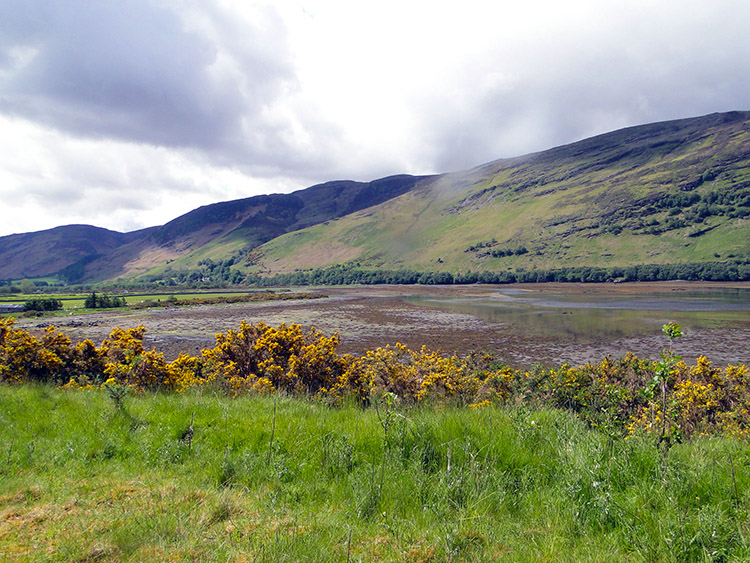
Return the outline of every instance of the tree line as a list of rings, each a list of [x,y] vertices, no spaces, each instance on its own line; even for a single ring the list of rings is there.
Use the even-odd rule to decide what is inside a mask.
[[[593,266],[567,267],[556,269],[526,269],[458,273],[442,272],[420,272],[412,270],[371,270],[348,266],[336,266],[324,269],[316,269],[264,277],[256,275],[248,275],[245,281],[250,285],[266,286],[283,285],[334,285],[357,284],[419,284],[423,285],[452,284],[472,284],[476,283],[493,284],[561,282],[599,283],[603,282],[668,281],[678,280],[695,281],[750,281],[750,259],[726,262],[710,262],[675,264],[652,264],[623,267],[599,267]]]
[[[118,288],[134,288],[145,289],[163,286],[211,288],[233,286],[267,287],[297,285],[399,284],[422,285],[537,283],[554,282],[600,283],[605,282],[668,281],[680,280],[691,281],[750,281],[750,259],[739,258],[718,262],[700,262],[676,264],[645,264],[621,267],[577,266],[548,269],[539,268],[491,271],[443,272],[426,272],[409,269],[368,269],[355,264],[339,265],[270,276],[243,273],[235,269],[229,269],[235,260],[205,264],[198,270],[178,272],[168,271],[161,275],[148,276],[129,283],[118,283]],[[93,292],[86,299],[86,308],[99,308],[120,307],[125,305],[124,297],[115,297]],[[0,289],[12,289],[9,284]]]
[[[62,300],[51,298],[34,298],[26,301],[23,306],[23,311],[27,312],[30,311],[53,311],[63,309]]]
[[[84,304],[85,308],[117,308],[126,306],[126,302],[124,297],[120,297],[103,294],[97,294],[96,292],[92,292],[86,299]]]

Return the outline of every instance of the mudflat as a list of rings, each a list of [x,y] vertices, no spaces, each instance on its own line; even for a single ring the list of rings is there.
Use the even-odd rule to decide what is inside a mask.
[[[337,331],[341,337],[339,352],[357,354],[398,341],[414,349],[423,346],[449,354],[483,350],[514,367],[527,367],[535,364],[556,365],[566,362],[576,365],[631,353],[647,358],[656,358],[667,343],[660,326],[667,322],[681,322],[686,335],[676,343],[676,350],[688,363],[703,354],[718,365],[742,363],[750,365],[750,283],[653,282],[620,284],[518,284],[506,286],[345,286],[310,288],[306,290],[326,297],[309,300],[190,306],[100,313],[55,319],[55,324],[75,341],[90,338],[98,343],[115,327],[128,328],[143,324],[147,330],[145,345],[164,352],[170,360],[182,352],[194,355],[215,344],[215,334],[237,328],[242,320],[273,325],[299,323],[305,327],[314,326],[327,335]],[[18,323],[26,328],[39,326],[39,319],[23,319]]]

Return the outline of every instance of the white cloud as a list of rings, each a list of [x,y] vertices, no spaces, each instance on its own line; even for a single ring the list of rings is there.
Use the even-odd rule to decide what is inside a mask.
[[[112,140],[75,138],[19,119],[0,118],[0,128],[4,133],[0,138],[0,198],[3,203],[3,234],[40,230],[64,224],[86,223],[123,231],[128,231],[163,223],[199,206],[223,200],[246,197],[260,193],[289,191],[297,185],[284,179],[254,179],[233,168],[213,165],[198,153]]]

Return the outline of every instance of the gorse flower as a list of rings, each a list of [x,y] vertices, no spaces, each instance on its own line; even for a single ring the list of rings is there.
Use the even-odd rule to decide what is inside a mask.
[[[126,388],[135,392],[166,390],[178,392],[206,385],[232,395],[281,392],[337,402],[350,396],[365,406],[384,397],[397,397],[400,404],[451,403],[475,409],[506,403],[566,409],[593,426],[629,435],[652,434],[671,441],[697,433],[723,432],[741,436],[750,435],[750,381],[746,365],[717,367],[701,355],[691,367],[672,351],[672,342],[683,334],[679,325],[672,323],[662,328],[671,343],[657,362],[630,355],[617,359],[606,357],[600,362],[577,367],[566,364],[554,369],[517,370],[496,362],[490,354],[472,353],[465,357],[445,356],[426,348],[412,350],[400,343],[372,350],[359,357],[338,354],[339,334],[325,336],[313,326],[305,330],[299,324],[272,326],[242,322],[238,329],[217,334],[215,347],[203,350],[199,357],[182,354],[169,363],[161,352],[143,348],[144,328],[114,329],[98,348],[90,339],[73,345],[69,339],[50,325],[40,338],[16,327],[13,319],[1,319],[0,324],[0,383],[49,382],[67,389]]]

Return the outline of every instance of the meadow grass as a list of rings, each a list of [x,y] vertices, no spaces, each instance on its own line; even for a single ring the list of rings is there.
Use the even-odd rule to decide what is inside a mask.
[[[354,404],[336,407],[289,397],[256,396],[233,399],[204,390],[178,394],[128,395],[120,407],[103,391],[62,391],[46,385],[0,386],[0,560],[21,561],[604,561],[741,561],[750,558],[748,507],[750,503],[750,449],[746,442],[722,437],[698,438],[663,451],[650,438],[622,438],[593,430],[567,412],[509,407],[470,409],[438,405],[403,408],[395,404],[363,409]],[[182,438],[193,420],[192,439]]]
[[[100,294],[124,298],[127,305],[132,308],[143,308],[157,306],[169,306],[199,304],[204,300],[227,298],[233,298],[242,295],[250,295],[265,293],[261,290],[236,290],[224,291],[210,290],[201,292],[182,288],[176,288],[170,292],[156,292],[131,293],[96,291]],[[62,309],[55,311],[39,312],[37,316],[51,317],[68,316],[72,314],[87,314],[113,310],[115,308],[85,308],[86,299],[92,292],[71,294],[41,293],[27,295],[19,294],[4,297],[0,297],[0,303],[21,304],[32,299],[61,299]],[[0,314],[1,318],[18,315],[16,313]],[[118,312],[128,311],[128,308],[116,308]]]

